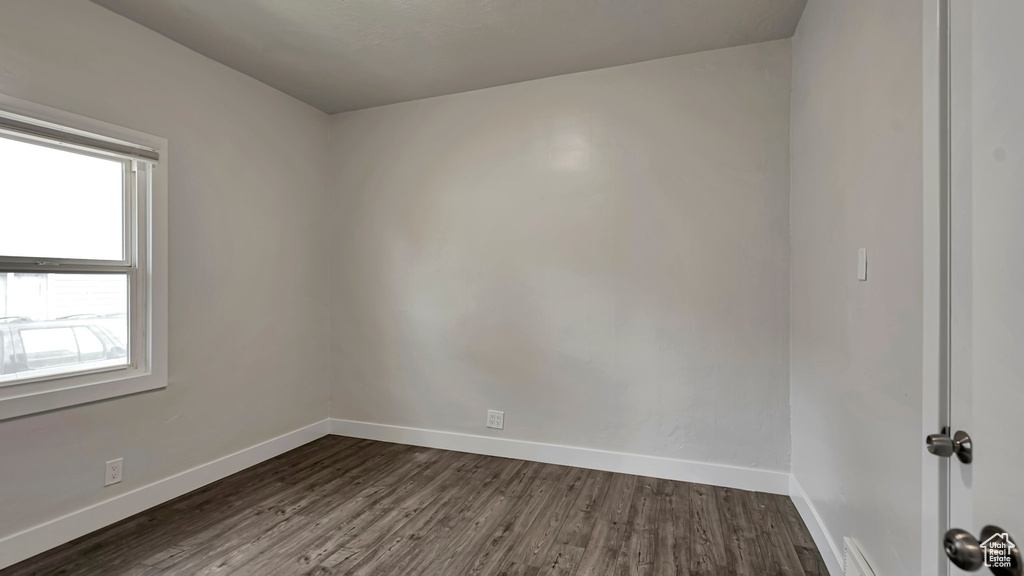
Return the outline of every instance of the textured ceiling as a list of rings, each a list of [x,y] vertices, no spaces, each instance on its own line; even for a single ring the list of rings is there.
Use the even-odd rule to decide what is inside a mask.
[[[329,113],[358,109],[682,54],[785,38],[793,35],[806,0],[92,0],[190,48],[264,82]]]

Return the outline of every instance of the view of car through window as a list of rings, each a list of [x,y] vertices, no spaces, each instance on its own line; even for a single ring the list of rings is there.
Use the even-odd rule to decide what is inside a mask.
[[[7,135],[0,137],[0,204],[8,215],[0,229],[0,308],[0,387],[128,365],[130,355],[129,320],[131,268],[128,232],[126,181],[129,165],[125,160],[90,151],[66,149],[45,143]]]
[[[1,273],[0,278],[0,348],[3,360],[0,364],[0,386],[40,377],[128,365],[128,348],[127,281],[123,275],[95,274],[57,274]]]

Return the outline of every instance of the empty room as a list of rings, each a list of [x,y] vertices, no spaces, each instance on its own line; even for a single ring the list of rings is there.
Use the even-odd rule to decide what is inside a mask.
[[[999,0],[0,0],[0,575],[809,576],[1023,576],[1024,444],[1024,56],[1024,2]]]

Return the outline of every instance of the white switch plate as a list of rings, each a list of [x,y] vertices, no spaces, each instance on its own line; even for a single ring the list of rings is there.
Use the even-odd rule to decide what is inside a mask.
[[[109,486],[118,483],[122,481],[123,467],[123,458],[119,458],[117,459],[106,462],[106,469],[104,486]]]
[[[504,411],[488,410],[487,417],[487,428],[503,429],[503,423]]]
[[[858,271],[857,275],[859,281],[867,281],[867,271],[866,248],[860,248],[858,251]]]

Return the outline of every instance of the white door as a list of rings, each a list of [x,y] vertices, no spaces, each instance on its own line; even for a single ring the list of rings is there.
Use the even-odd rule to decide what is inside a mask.
[[[992,564],[1005,564],[1002,555],[1021,552],[991,530],[982,535],[986,526],[996,527],[1024,545],[1024,0],[951,0],[949,13],[950,155],[950,286],[949,413],[951,432],[963,431],[970,435],[973,459],[968,465],[952,454],[949,467],[949,526],[964,531],[947,535],[947,543],[957,553],[970,553],[964,548],[976,542]],[[979,573],[1024,574],[1019,560],[1010,560],[1011,567],[951,567],[950,574]]]

